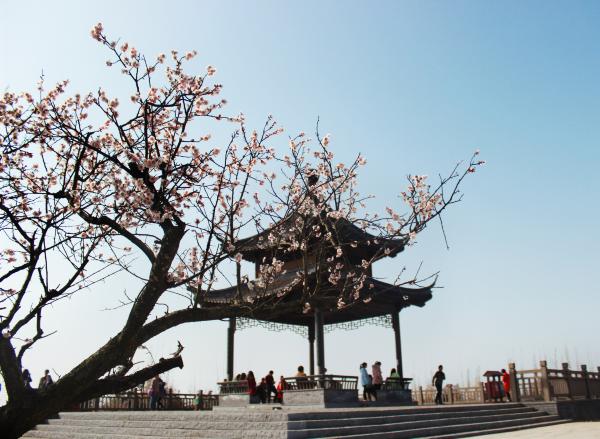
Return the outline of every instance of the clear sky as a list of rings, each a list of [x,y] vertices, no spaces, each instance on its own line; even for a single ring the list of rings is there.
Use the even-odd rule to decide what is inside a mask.
[[[446,250],[439,227],[426,230],[415,247],[392,260],[375,265],[376,276],[391,276],[403,265],[414,271],[422,260],[424,270],[441,272],[435,296],[424,308],[412,308],[401,312],[405,373],[425,385],[438,364],[444,364],[449,382],[463,384],[481,370],[504,368],[509,360],[529,369],[539,359],[599,366],[600,289],[596,275],[599,266],[600,114],[600,3],[591,1],[372,1],[268,1],[20,2],[0,1],[3,19],[0,29],[0,88],[31,91],[43,69],[49,82],[70,77],[73,91],[95,90],[100,84],[118,95],[121,86],[116,73],[105,68],[106,52],[88,36],[90,28],[100,20],[109,35],[129,41],[147,54],[198,49],[197,71],[214,64],[231,112],[244,111],[251,126],[272,113],[290,134],[313,131],[319,115],[323,131],[331,133],[337,155],[345,162],[362,151],[369,161],[361,176],[362,192],[375,194],[374,210],[396,203],[407,173],[438,175],[479,148],[488,164],[464,185],[465,200],[448,213],[445,222],[451,250]],[[123,311],[100,311],[116,304],[123,289],[135,290],[124,278],[57,305],[48,315],[47,330],[60,330],[24,358],[36,381],[46,367],[63,374],[117,332],[125,317]],[[225,322],[190,324],[171,330],[149,345],[157,357],[173,352],[177,339],[183,342],[185,369],[168,374],[169,383],[183,391],[215,388],[214,383],[225,376]],[[307,364],[308,343],[296,334],[253,329],[237,333],[236,370],[291,374],[298,364]],[[366,327],[350,332],[337,331],[326,334],[326,364],[331,373],[356,374],[359,362],[381,360],[385,371],[394,365],[393,335],[390,329]]]

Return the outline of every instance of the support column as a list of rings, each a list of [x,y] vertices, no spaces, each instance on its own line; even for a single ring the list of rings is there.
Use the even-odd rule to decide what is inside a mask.
[[[308,325],[308,330],[309,352],[309,375],[315,375],[315,352],[314,348],[315,336],[315,325]]]
[[[392,324],[394,332],[395,343],[396,361],[396,366],[397,372],[402,380],[404,378],[403,371],[402,359],[401,344],[401,336],[400,329],[399,310],[392,312],[391,316],[392,318]]]
[[[236,317],[229,317],[229,324],[227,336],[227,380],[232,381],[234,377],[234,339],[236,328]]]
[[[315,335],[317,348],[317,373],[320,375],[324,374],[325,370],[324,338],[323,317],[322,311],[316,307],[315,311],[314,318]]]

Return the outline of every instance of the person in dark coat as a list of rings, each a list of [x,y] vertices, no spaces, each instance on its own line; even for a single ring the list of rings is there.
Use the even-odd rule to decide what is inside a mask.
[[[271,370],[265,377],[266,384],[267,388],[267,402],[270,403],[271,401],[271,397],[273,394],[276,399],[277,394],[277,390],[275,386],[274,372]]]
[[[435,387],[437,392],[436,394],[435,401],[436,404],[443,404],[442,396],[443,386],[443,382],[445,379],[445,375],[443,371],[443,366],[439,364],[438,370],[434,375],[432,379],[432,383]]]
[[[31,384],[32,380],[31,375],[28,369],[24,369],[22,373],[22,378],[24,385],[26,389],[31,389]]]

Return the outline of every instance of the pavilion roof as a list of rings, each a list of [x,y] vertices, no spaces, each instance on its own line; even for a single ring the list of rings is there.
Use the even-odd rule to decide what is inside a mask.
[[[315,224],[319,221],[327,222],[331,229],[335,231],[336,237],[342,247],[351,248],[351,253],[359,255],[365,259],[370,259],[378,253],[381,253],[376,259],[388,256],[393,257],[404,249],[408,239],[402,238],[392,239],[379,237],[364,230],[345,218],[334,219],[328,217],[315,219]],[[265,230],[252,236],[238,240],[235,245],[235,249],[231,253],[241,253],[244,259],[253,262],[260,262],[266,255],[268,260],[272,254],[282,247],[282,242],[269,240],[269,235],[274,232],[286,231],[293,228],[293,223],[301,218],[296,214],[292,214]],[[316,246],[320,244],[312,243]]]
[[[322,305],[324,324],[333,324],[359,320],[386,315],[412,305],[423,307],[432,297],[433,284],[425,287],[417,288],[410,288],[389,284],[368,276],[365,280],[360,299],[345,307],[337,309],[337,291],[333,286],[318,295],[318,303]],[[301,292],[300,286],[288,292],[281,300],[277,301],[277,294],[284,291],[296,275],[295,271],[278,277],[275,282],[266,289],[262,289],[258,292],[252,288],[252,283],[241,285],[241,302],[252,302],[255,309],[251,317],[258,320],[287,324],[308,326],[313,324],[313,312],[304,313],[299,302],[297,308],[288,308],[283,312],[277,312],[278,304],[283,304],[299,299]],[[203,307],[219,306],[235,302],[237,297],[237,286],[212,291],[204,296]],[[261,307],[261,302],[268,305]]]

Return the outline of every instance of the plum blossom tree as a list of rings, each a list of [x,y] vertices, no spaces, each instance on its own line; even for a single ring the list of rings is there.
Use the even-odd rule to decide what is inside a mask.
[[[168,329],[187,322],[252,315],[254,306],[271,306],[273,314],[280,311],[269,302],[258,305],[238,300],[220,307],[202,308],[202,298],[211,292],[225,262],[237,265],[235,284],[248,282],[241,272],[240,257],[236,250],[240,232],[294,216],[294,225],[284,233],[274,233],[268,238],[279,242],[282,251],[307,251],[316,240],[322,242],[322,263],[329,284],[344,283],[337,305],[341,307],[369,298],[358,295],[365,271],[373,260],[363,260],[354,273],[347,273],[340,262],[351,243],[338,240],[332,222],[343,219],[375,232],[383,238],[400,237],[408,243],[448,206],[460,200],[459,184],[482,163],[474,156],[464,170],[458,166],[432,189],[424,176],[409,177],[408,189],[401,193],[409,209],[403,215],[389,208],[384,216],[361,215],[366,199],[355,190],[359,166],[366,164],[361,155],[349,166],[334,161],[329,136],[317,136],[315,152],[310,150],[310,140],[302,134],[290,139],[289,152],[279,155],[271,144],[282,131],[270,116],[259,131],[248,130],[243,115],[229,116],[222,113],[226,101],[220,98],[222,86],[212,80],[217,70],[209,65],[201,75],[186,74],[185,65],[196,56],[196,52],[162,54],[151,60],[129,44],[109,40],[99,23],[90,34],[111,53],[106,65],[119,69],[132,87],[127,99],[115,97],[102,88],[93,93],[67,95],[68,80],[47,89],[42,77],[36,93],[6,93],[0,97],[0,240],[0,368],[10,400],[0,410],[0,430],[15,438],[64,407],[100,395],[129,389],[157,374],[184,365],[180,352],[155,364],[134,366],[133,356],[144,343]],[[122,303],[129,311],[120,331],[46,390],[32,390],[22,378],[27,352],[52,332],[46,332],[43,318],[50,310],[49,306],[87,288],[102,288],[102,282],[115,273],[127,273],[142,284],[136,295]],[[276,258],[262,263],[258,279],[265,286],[283,271],[281,261]],[[209,134],[215,124],[230,126],[232,135],[219,144]],[[307,308],[320,290],[307,288],[301,300],[285,306]],[[185,306],[160,306],[170,294],[184,299]],[[307,260],[298,282],[310,271]]]
[[[416,236],[432,221],[438,219],[443,228],[442,215],[447,207],[460,201],[462,197],[459,187],[464,179],[483,163],[477,150],[465,166],[459,162],[447,177],[441,177],[433,188],[425,175],[409,175],[407,188],[399,194],[406,207],[402,214],[387,206],[385,215],[371,214],[365,209],[369,197],[359,193],[357,179],[360,167],[366,165],[366,159],[360,154],[348,165],[334,161],[334,155],[330,147],[330,135],[320,136],[317,122],[316,148],[311,151],[310,142],[303,133],[290,140],[289,154],[275,158],[283,164],[279,173],[263,174],[269,201],[265,203],[255,200],[261,214],[258,218],[269,220],[258,241],[265,241],[264,247],[276,247],[272,260],[262,260],[252,289],[262,288],[266,294],[277,280],[277,276],[285,273],[283,260],[301,260],[301,266],[294,268],[295,278],[276,295],[271,296],[271,302],[279,302],[300,283],[302,287],[301,302],[305,312],[310,311],[314,301],[321,306],[331,306],[331,299],[324,303],[324,297],[336,296],[336,308],[340,309],[372,300],[369,290],[374,288],[374,284],[364,285],[372,273],[371,268],[376,260],[399,251],[415,243]],[[408,277],[401,268],[394,282],[395,286],[416,285],[431,281],[438,273],[420,277],[418,272]],[[369,252],[365,259],[357,260],[355,248],[367,245],[377,250]],[[349,228],[355,232],[347,234]]]

